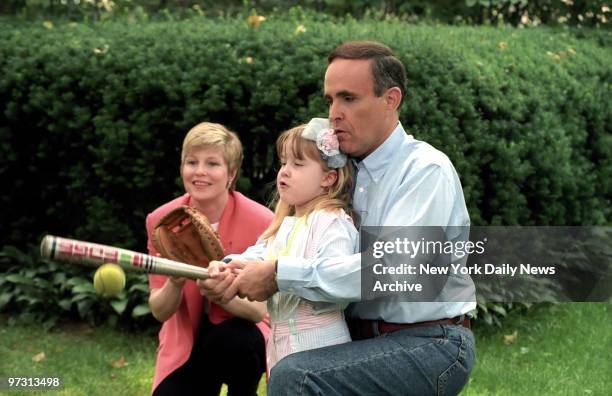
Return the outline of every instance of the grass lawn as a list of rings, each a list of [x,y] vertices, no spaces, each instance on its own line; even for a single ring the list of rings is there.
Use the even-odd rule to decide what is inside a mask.
[[[107,328],[92,328],[86,325],[76,324],[62,327],[58,330],[45,333],[39,325],[23,325],[7,326],[5,317],[0,317],[0,376],[29,376],[38,375],[63,377],[63,388],[58,392],[45,392],[49,394],[70,395],[144,395],[149,394],[154,371],[155,352],[158,343],[154,337],[120,332]],[[11,391],[9,395],[31,394],[32,392],[17,392]]]
[[[612,395],[612,305],[600,303],[573,303],[554,306],[541,306],[523,315],[513,315],[505,321],[505,328],[496,330],[476,328],[478,360],[469,384],[462,394],[467,396],[486,395]],[[16,375],[21,376],[31,375],[62,376],[64,388],[54,395],[149,395],[154,368],[156,337],[147,335],[124,333],[106,327],[93,328],[83,325],[69,325],[48,333],[35,325],[7,325],[7,317],[0,317],[0,376]],[[265,395],[265,381],[261,382],[259,395]],[[11,395],[30,394],[17,392],[11,391]]]
[[[475,330],[477,337],[477,364],[473,372],[468,385],[461,394],[469,396],[492,395],[612,395],[612,305],[604,303],[567,303],[554,306],[540,306],[530,311],[525,315],[513,315],[504,322],[505,329],[496,332]]]

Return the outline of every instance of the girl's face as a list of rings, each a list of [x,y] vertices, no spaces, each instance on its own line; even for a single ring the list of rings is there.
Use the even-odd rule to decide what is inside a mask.
[[[325,192],[326,187],[332,185],[336,178],[336,171],[325,171],[319,162],[307,156],[302,159],[296,158],[288,146],[281,157],[281,167],[277,175],[277,188],[281,199],[288,204],[295,206],[296,217],[304,214],[308,206],[311,201]]]
[[[229,180],[235,176],[229,173],[228,165],[224,158],[222,151],[214,147],[196,147],[188,152],[181,168],[181,174],[185,190],[197,204],[204,206],[204,205],[215,204],[216,201],[224,197],[228,190]]]

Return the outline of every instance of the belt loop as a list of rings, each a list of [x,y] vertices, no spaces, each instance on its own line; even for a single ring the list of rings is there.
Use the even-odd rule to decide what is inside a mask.
[[[461,314],[463,315],[458,316],[458,322],[457,320],[456,325],[462,326],[464,325],[465,315],[466,314]]]
[[[377,320],[373,320],[371,323],[373,337],[377,337],[380,336],[379,321]]]

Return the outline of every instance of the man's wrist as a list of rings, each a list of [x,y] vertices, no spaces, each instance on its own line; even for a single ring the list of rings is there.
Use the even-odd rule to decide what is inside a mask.
[[[274,262],[274,286],[277,291],[279,290],[278,283],[278,259],[275,259]]]

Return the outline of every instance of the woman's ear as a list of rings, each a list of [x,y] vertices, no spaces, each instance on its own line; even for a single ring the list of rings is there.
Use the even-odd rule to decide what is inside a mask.
[[[333,169],[333,170],[328,171],[326,175],[324,177],[321,182],[321,187],[325,188],[328,187],[332,186],[336,181],[338,177],[338,173],[337,170]]]
[[[234,182],[236,178],[238,172],[237,168],[236,170],[228,172],[228,183],[227,188],[230,188]]]

